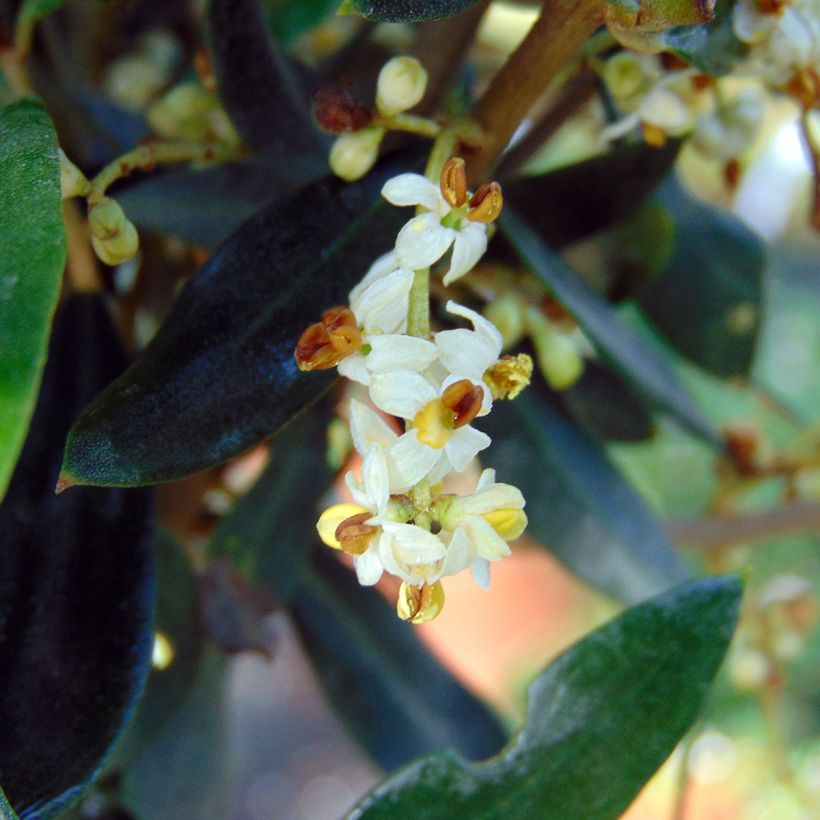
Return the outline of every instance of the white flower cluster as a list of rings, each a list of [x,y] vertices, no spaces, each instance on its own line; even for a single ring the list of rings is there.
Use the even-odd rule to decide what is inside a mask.
[[[494,470],[484,470],[474,493],[466,498],[443,493],[440,482],[450,471],[462,471],[490,442],[490,437],[470,425],[473,420],[490,412],[494,397],[517,395],[530,378],[519,358],[500,359],[503,339],[494,325],[479,314],[450,300],[446,310],[472,326],[440,331],[424,338],[408,334],[408,315],[415,272],[436,263],[452,247],[450,266],[444,278],[446,284],[466,274],[484,253],[487,244],[486,225],[500,210],[500,189],[492,183],[469,197],[463,179],[463,162],[453,158],[445,167],[440,188],[418,174],[403,174],[387,182],[381,193],[394,205],[418,205],[420,212],[399,233],[394,250],[376,260],[362,281],[350,292],[350,306],[333,308],[302,334],[294,354],[302,370],[337,366],[341,374],[366,386],[375,409],[355,399],[350,402],[349,419],[353,442],[363,461],[360,479],[350,472],[344,477],[354,502],[334,505],[324,512],[316,525],[323,542],[352,555],[360,583],[375,584],[385,571],[403,580],[398,606],[399,616],[417,623],[435,617],[444,602],[440,579],[470,567],[477,584],[488,585],[489,563],[510,553],[507,542],[519,536],[527,525],[523,497],[517,488],[495,482]],[[405,432],[397,433],[377,411],[404,420]]]

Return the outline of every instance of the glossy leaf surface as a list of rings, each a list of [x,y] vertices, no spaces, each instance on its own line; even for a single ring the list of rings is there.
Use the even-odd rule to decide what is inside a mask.
[[[661,150],[643,144],[619,146],[608,153],[540,175],[503,181],[504,200],[518,211],[526,214],[528,223],[549,246],[559,248],[582,239],[626,217],[640,207],[674,165],[679,149],[679,143],[671,141]]]
[[[326,17],[334,12],[338,6],[338,0],[299,0],[295,3],[290,0],[261,0],[274,35],[280,42],[288,43],[298,36],[320,24]]]
[[[578,577],[600,590],[624,602],[633,604],[686,579],[689,575],[663,528],[631,486],[609,461],[600,445],[555,411],[540,384],[532,384],[526,392],[508,404],[499,404],[480,426],[492,436],[494,445],[483,454],[483,462],[496,468],[499,479],[519,487],[527,500],[528,535],[549,549]]]
[[[0,791],[0,817],[3,820],[19,820],[18,816],[8,802],[1,788]]]
[[[407,216],[403,210],[385,205],[379,194],[383,182],[408,165],[394,161],[383,164],[357,184],[327,178],[268,208],[240,228],[191,279],[177,299],[171,313],[140,359],[87,409],[69,434],[64,469],[73,482],[110,485],[135,485],[175,479],[224,461],[274,432],[323,392],[333,379],[328,373],[301,373],[292,355],[299,334],[329,307],[346,301],[349,289],[362,277],[375,257],[389,249]]]
[[[650,318],[678,350],[699,365],[721,377],[745,376],[751,367],[761,318],[766,250],[762,239],[733,215],[700,202],[685,192],[677,180],[669,179],[658,193],[657,201],[671,213],[675,228],[671,257],[665,268],[639,295],[639,303]]]
[[[444,19],[459,13],[476,4],[480,0],[344,0],[340,8],[340,12],[358,14],[371,21],[395,23],[432,21]]]
[[[258,0],[210,0],[208,19],[211,50],[221,98],[233,122],[249,147],[277,161],[278,167],[327,167],[327,141],[314,125],[311,116],[311,89],[306,89],[286,56],[270,38],[262,9]]]
[[[4,494],[22,446],[35,404],[44,364],[51,321],[59,293],[66,252],[60,197],[60,175],[56,136],[48,114],[37,100],[25,99],[0,109],[0,499]]]
[[[374,588],[360,586],[353,571],[341,565],[326,547],[316,551],[301,588],[289,606],[304,644],[330,702],[361,745],[381,767],[389,771],[424,753],[450,747],[472,760],[496,753],[506,741],[506,733],[486,706],[467,691],[445,670],[416,636],[412,625],[400,620],[392,606]]]
[[[696,719],[710,684],[724,656],[736,624],[741,591],[739,582],[733,577],[715,577],[685,585],[630,610],[567,650],[540,675],[530,690],[525,726],[501,755],[483,763],[469,764],[452,752],[422,758],[407,766],[375,789],[349,815],[350,820],[411,816],[422,805],[426,820],[501,817],[512,820],[537,817],[546,820],[582,817],[586,820],[613,820],[618,818]]]
[[[587,335],[601,353],[643,395],[661,409],[665,410],[693,433],[717,444],[719,439],[687,391],[664,361],[630,328],[609,303],[589,288],[579,275],[543,242],[535,230],[513,208],[505,207],[500,222],[505,235],[523,262],[552,292],[556,298],[578,321]]]
[[[82,488],[57,497],[54,492],[64,438],[73,417],[89,397],[121,371],[125,360],[107,309],[99,295],[75,295],[62,306],[56,320],[43,385],[29,435],[0,514],[0,669],[0,779],[9,799],[23,820],[54,818],[76,801],[87,787],[128,720],[147,674],[151,651],[154,583],[152,552],[152,492]]]

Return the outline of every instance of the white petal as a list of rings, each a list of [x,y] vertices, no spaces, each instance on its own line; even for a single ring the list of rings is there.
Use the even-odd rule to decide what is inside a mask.
[[[339,374],[351,380],[365,385],[369,385],[370,379],[370,372],[367,367],[366,362],[366,357],[358,352],[346,357],[339,363],[338,368]]]
[[[354,557],[354,564],[357,576],[360,584],[366,586],[374,585],[380,578],[384,569],[379,553],[378,540],[368,548],[362,555]],[[380,540],[385,536],[381,536]]]
[[[497,560],[511,554],[510,548],[506,541],[500,536],[486,520],[479,516],[469,516],[462,525],[471,540],[474,547],[479,556],[488,560]]]
[[[447,376],[443,381],[440,388],[441,394],[451,385],[465,378],[466,377],[474,384],[482,389],[482,405],[477,415],[484,416],[488,414],[492,408],[492,394],[488,386],[483,380],[483,371],[481,374],[475,373],[466,374],[462,373],[454,373]]]
[[[436,347],[431,341],[415,337],[399,334],[387,334],[368,338],[368,342],[372,349],[366,359],[367,368],[373,372],[380,372],[400,370],[408,370],[419,371],[423,370],[433,362],[439,353]]]
[[[448,546],[448,550],[441,569],[441,576],[448,576],[457,574],[470,565],[476,557],[471,543],[464,533],[459,529],[454,534]]]
[[[352,471],[348,471],[345,475],[344,480],[356,504],[368,511],[375,512],[375,507],[372,503],[371,499],[365,488],[364,483],[355,476]]]
[[[447,547],[439,537],[420,527],[412,524],[388,523],[385,527],[385,534],[391,537],[391,547],[394,555],[397,560],[408,565],[432,563],[444,557],[447,552]]]
[[[445,287],[468,273],[477,263],[486,251],[487,246],[486,225],[479,223],[468,223],[456,233],[450,267],[444,276],[443,283]]]
[[[360,298],[351,303],[351,308],[359,324],[367,335],[375,333],[393,333],[406,321],[409,293],[413,282],[414,274],[410,268],[399,268],[373,283],[362,292]]]
[[[437,390],[420,374],[411,370],[398,370],[389,372],[372,374],[370,388],[371,399],[382,411],[410,420],[426,404],[438,396]]]
[[[398,438],[386,451],[390,476],[390,484],[391,492],[404,492],[424,478],[432,471],[444,454],[444,450],[435,450],[419,442],[416,430],[411,430]]]
[[[497,359],[496,347],[491,341],[474,331],[462,328],[437,332],[435,336],[435,343],[438,349],[440,361],[449,372],[461,378],[467,378],[476,383],[481,383],[484,373]]]
[[[455,239],[456,233],[453,229],[444,227],[440,223],[440,217],[435,213],[427,212],[410,220],[401,230],[397,237],[395,249],[397,257],[401,265],[415,269],[427,268],[443,256]]]
[[[348,420],[354,445],[357,451],[364,457],[373,442],[386,448],[399,437],[380,416],[371,408],[359,401],[352,399],[349,406]]]
[[[380,514],[385,513],[390,494],[388,468],[385,454],[379,445],[372,443],[364,459],[362,467],[362,479],[366,493],[371,501],[371,505],[363,505]]]
[[[480,515],[497,509],[523,509],[525,505],[525,500],[520,490],[512,485],[499,483],[460,499],[459,507],[466,513]]]
[[[485,468],[482,472],[477,483],[475,492],[477,493],[491,486],[495,483],[496,473],[493,468]]]
[[[381,195],[392,204],[398,206],[422,205],[432,211],[438,209],[441,197],[437,186],[425,177],[419,174],[411,173],[405,173],[391,179],[382,188]]]
[[[476,455],[480,451],[487,448],[491,442],[490,437],[469,425],[467,425],[454,431],[444,449],[455,470],[461,472]]]
[[[349,304],[352,304],[359,299],[362,292],[374,282],[395,270],[399,267],[394,250],[391,251],[377,258],[363,278],[351,291],[349,297]]]
[[[503,340],[500,333],[494,324],[477,312],[450,300],[445,307],[450,314],[469,320],[472,324],[475,332],[492,343],[497,349],[493,362],[489,362],[487,366],[493,363],[501,352],[503,345]]]
[[[478,557],[470,566],[473,579],[477,586],[483,589],[489,588],[490,574],[490,567],[489,562],[485,559]]]
[[[447,475],[453,471],[453,467],[446,455],[446,452],[438,451],[443,453],[435,464],[426,475],[431,485],[433,485],[439,482]]]

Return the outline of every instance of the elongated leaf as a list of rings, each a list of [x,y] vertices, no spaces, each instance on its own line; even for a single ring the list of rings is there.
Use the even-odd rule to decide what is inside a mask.
[[[582,580],[624,602],[633,604],[686,579],[689,575],[663,529],[634,490],[608,460],[601,447],[551,408],[542,386],[534,384],[511,404],[498,406],[481,426],[493,437],[493,445],[483,456],[484,462],[497,469],[499,480],[519,486],[527,499],[528,535],[543,544]]]
[[[338,0],[299,0],[295,3],[291,0],[262,0],[264,8],[274,34],[280,42],[286,44],[305,32],[309,31],[320,23],[338,7]]]
[[[620,146],[605,154],[542,175],[505,180],[503,184],[505,202],[514,206],[517,211],[527,214],[528,223],[548,245],[559,248],[584,238],[622,219],[637,210],[672,168],[679,152],[680,144],[671,140],[663,149],[651,148],[644,143]]]
[[[395,23],[432,21],[444,19],[459,13],[476,4],[480,0],[343,0],[338,13],[358,14],[372,21]]]
[[[29,98],[0,109],[0,499],[4,494],[22,446],[34,407],[44,364],[51,318],[57,301],[66,252],[60,201],[60,175],[56,136],[47,113],[38,101]]]
[[[614,820],[623,812],[695,720],[727,648],[737,621],[741,589],[735,577],[716,577],[685,585],[632,609],[566,651],[531,686],[525,726],[500,756],[479,764],[469,764],[451,752],[419,759],[380,785],[351,812],[348,818],[393,818],[412,815],[422,805],[425,819],[486,818],[559,820],[582,817],[586,820]]]
[[[113,325],[99,294],[71,296],[58,313],[41,393],[31,430],[0,513],[0,743],[0,779],[11,803],[24,820],[55,817],[81,797],[129,718],[144,681],[150,659],[154,584],[151,545],[151,491],[85,489],[57,498],[52,491],[59,470],[62,443],[73,416],[95,392],[123,368],[124,359]]]
[[[650,282],[639,296],[639,302],[649,317],[678,349],[696,363],[719,376],[726,377],[746,375],[751,367],[761,318],[766,251],[764,241],[732,214],[699,202],[685,192],[676,180],[670,178],[658,193],[657,199],[670,213],[675,225],[675,235],[671,258],[664,271]]]
[[[668,412],[693,433],[720,447],[720,440],[687,391],[674,374],[652,350],[621,318],[612,306],[588,287],[580,277],[556,254],[548,248],[533,229],[515,210],[505,207],[500,223],[503,231],[524,264],[546,285],[569,312],[573,314],[603,356],[631,382],[638,391],[655,404]]]
[[[140,228],[174,236],[209,250],[214,250],[251,217],[275,201],[291,195],[306,180],[290,178],[267,163],[254,161],[221,165],[214,168],[193,170],[185,169],[142,179],[117,194],[117,199],[133,222]]]
[[[7,800],[4,792],[0,788],[0,817],[3,820],[19,820],[18,814],[16,814]]]
[[[224,461],[271,434],[324,391],[333,379],[328,374],[299,372],[292,355],[301,330],[317,320],[323,310],[346,300],[349,289],[363,276],[373,259],[390,248],[407,214],[383,204],[379,192],[385,180],[407,165],[388,161],[358,183],[347,185],[336,179],[325,179],[266,209],[239,229],[185,286],[167,320],[140,359],[83,413],[68,437],[64,469],[70,482],[126,486],[171,480]]]
[[[313,408],[281,430],[272,441],[272,454],[269,464],[252,489],[236,503],[230,514],[221,521],[208,545],[209,559],[229,558],[235,568],[249,582],[271,586],[283,600],[288,600],[300,586],[306,560],[317,539],[315,527],[320,499],[333,478],[325,459],[326,426],[329,415]]]
[[[221,98],[234,123],[245,141],[252,149],[277,160],[279,167],[326,167],[327,141],[314,125],[311,116],[311,92],[305,88],[286,57],[269,37],[262,9],[258,0],[210,0],[208,19],[211,48]]]
[[[716,0],[714,18],[705,25],[682,26],[667,30],[662,35],[664,44],[671,51],[706,73],[719,76],[730,73],[737,63],[745,57],[749,47],[736,38],[732,28],[732,10],[735,4],[730,0]]]
[[[650,437],[654,429],[653,421],[647,409],[627,383],[611,370],[594,360],[587,360],[581,377],[575,385],[556,394],[557,399],[565,406],[582,427],[593,435],[603,439],[619,441],[641,441]]]
[[[507,736],[487,707],[462,688],[415,636],[412,625],[399,620],[393,607],[374,589],[360,586],[353,574],[323,548],[315,554],[301,590],[291,601],[290,609],[310,658],[332,705],[362,746],[385,770],[391,770],[422,754],[449,746],[472,760],[498,752]]]

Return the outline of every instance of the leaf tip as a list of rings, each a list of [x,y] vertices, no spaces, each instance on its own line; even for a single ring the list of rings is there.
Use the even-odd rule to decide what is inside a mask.
[[[62,471],[55,486],[55,495],[59,495],[65,490],[78,484],[78,482],[72,478],[69,474],[64,471]]]
[[[339,6],[336,12],[337,16],[356,15],[360,13],[355,7],[354,3],[350,0],[344,0]]]

